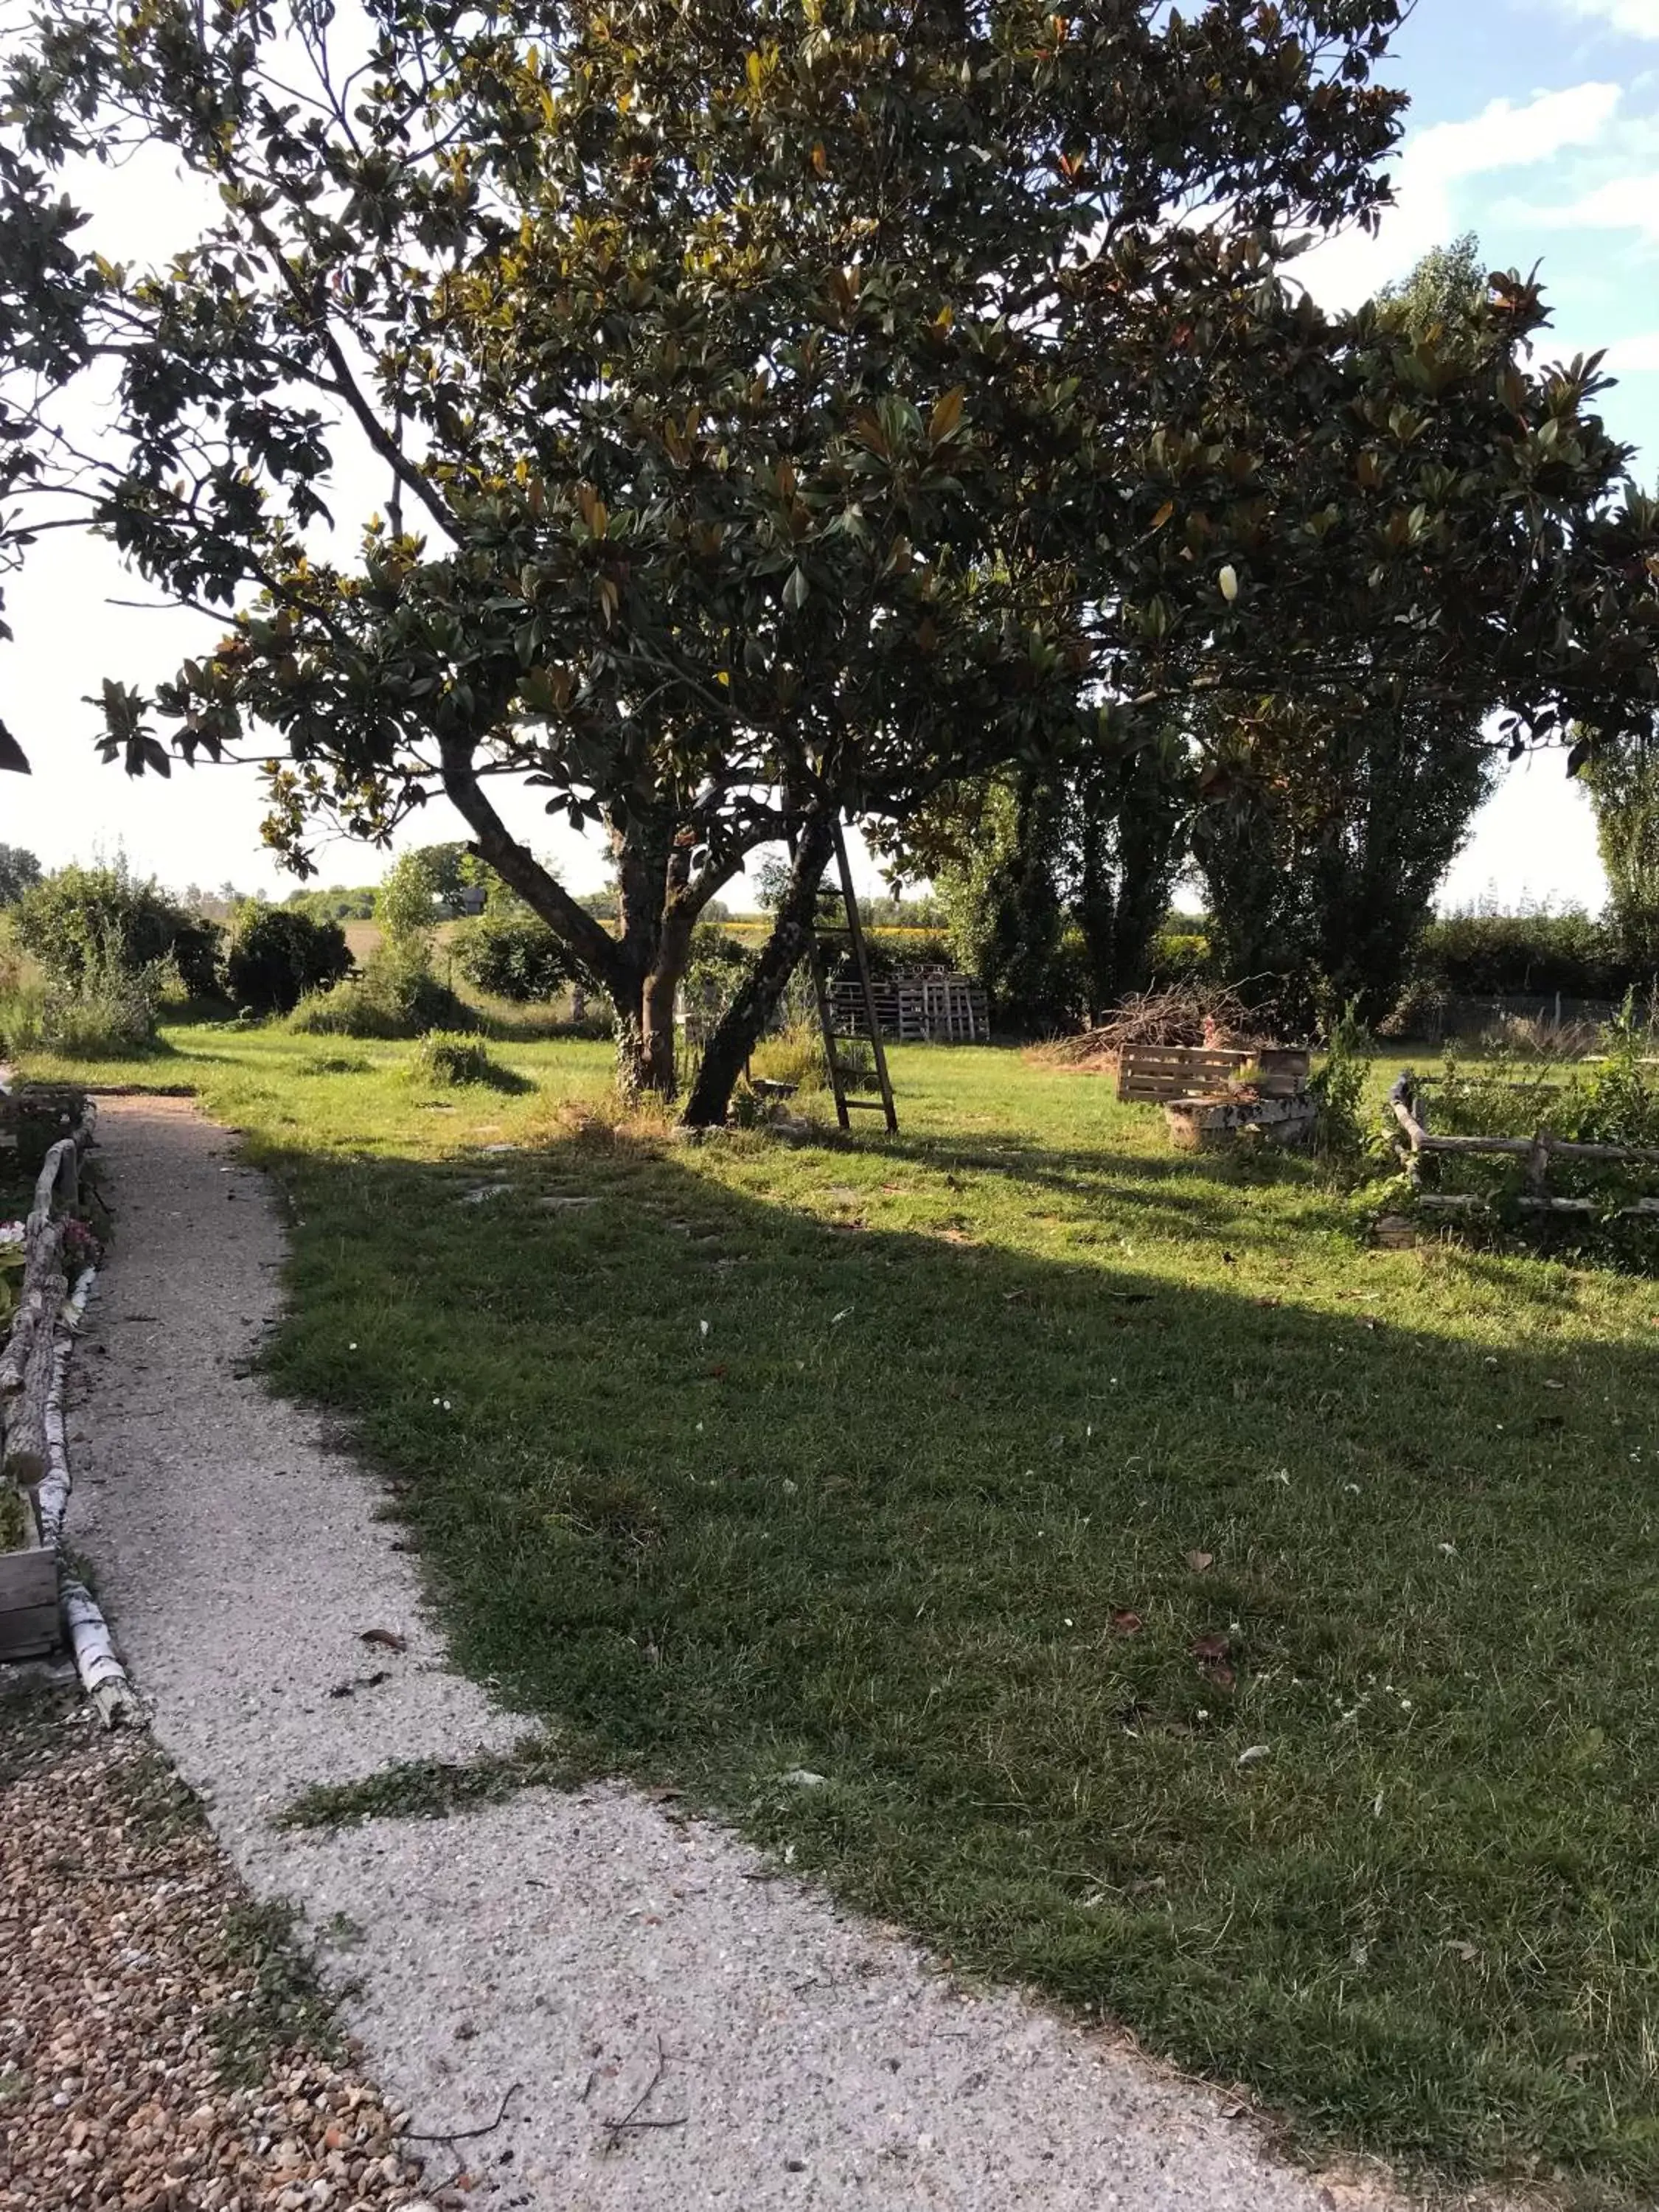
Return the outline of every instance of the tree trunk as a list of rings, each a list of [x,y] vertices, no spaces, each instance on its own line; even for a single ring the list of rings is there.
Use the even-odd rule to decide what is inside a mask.
[[[664,919],[657,943],[655,964],[642,983],[641,994],[641,1087],[672,1100],[678,1088],[676,1012],[680,986],[689,964],[693,921],[683,914],[671,913]]]
[[[832,851],[832,817],[827,811],[809,815],[798,843],[788,885],[775,917],[773,931],[753,970],[708,1040],[683,1119],[689,1127],[723,1125],[732,1091],[751,1051],[769,1023],[792,975],[808,949],[820,883]]]

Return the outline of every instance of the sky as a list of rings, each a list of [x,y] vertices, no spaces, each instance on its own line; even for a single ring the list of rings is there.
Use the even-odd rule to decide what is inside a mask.
[[[1389,167],[1398,200],[1374,240],[1355,234],[1324,242],[1297,264],[1298,273],[1326,305],[1350,305],[1407,270],[1427,248],[1473,229],[1490,267],[1541,268],[1555,332],[1546,356],[1604,349],[1618,384],[1600,404],[1615,433],[1638,450],[1634,471],[1650,486],[1659,478],[1659,0],[1420,0],[1379,74],[1412,95],[1406,134]],[[135,868],[175,886],[230,884],[279,896],[293,885],[259,845],[260,793],[253,775],[208,769],[134,781],[98,763],[90,742],[96,718],[85,699],[105,675],[151,684],[203,640],[194,617],[121,604],[148,596],[106,549],[64,534],[44,541],[7,592],[15,643],[0,650],[0,714],[32,753],[33,777],[0,776],[0,842],[28,846],[48,865],[123,850]],[[1587,799],[1547,756],[1510,769],[1442,889],[1443,907],[1480,902],[1601,904],[1605,891]],[[158,156],[99,182],[93,194],[101,251],[137,260],[171,251],[191,200]],[[580,890],[602,880],[603,854],[544,817],[526,793],[510,817]],[[322,881],[372,881],[386,864],[378,852],[338,843],[318,853]],[[440,800],[411,823],[400,842],[426,842],[464,835],[459,818]],[[860,854],[856,872],[872,886],[875,874]]]

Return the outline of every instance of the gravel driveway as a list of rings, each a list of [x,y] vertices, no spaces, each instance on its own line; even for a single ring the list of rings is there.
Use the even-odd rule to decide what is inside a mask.
[[[186,1101],[119,1098],[101,1106],[99,1133],[119,1232],[77,1363],[70,1447],[79,1474],[70,1533],[94,1564],[106,1610],[166,1750],[207,1801],[215,1826],[256,1895],[296,1899],[355,1994],[346,2008],[377,2080],[425,2135],[486,2126],[515,2083],[502,2124],[431,2159],[430,2187],[465,2168],[471,2203],[572,2212],[914,2207],[1304,2212],[1359,2196],[1275,2164],[1226,2098],[1178,2081],[1018,1998],[963,1994],[915,1948],[766,1871],[744,1844],[622,1787],[533,1790],[436,1820],[373,1820],[335,1833],[278,1832],[272,1817],[305,1784],[364,1778],[395,1758],[461,1759],[512,1742],[518,1725],[448,1668],[408,1558],[394,1549],[369,1477],[328,1447],[315,1416],[268,1397],[246,1364],[278,1304],[283,1237],[264,1183]],[[406,1636],[406,1654],[365,1650],[366,1627]],[[340,1696],[339,1686],[385,1668],[388,1680]]]

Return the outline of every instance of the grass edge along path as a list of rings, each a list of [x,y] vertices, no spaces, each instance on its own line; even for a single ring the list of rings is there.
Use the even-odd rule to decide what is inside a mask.
[[[520,1097],[422,1094],[392,1047],[332,1055],[299,1038],[179,1035],[173,1062],[280,1178],[294,1209],[293,1307],[271,1352],[276,1383],[340,1413],[391,1475],[462,1662],[610,1770],[682,1788],[854,1902],[912,1929],[967,1971],[1029,1984],[1281,2109],[1310,2148],[1340,2144],[1420,2164],[1453,2182],[1526,2176],[1587,2202],[1649,2202],[1659,2183],[1659,1658],[1650,1631],[1659,1579],[1648,1471],[1659,1443],[1650,1283],[1449,1248],[1368,1253],[1352,1207],[1299,1163],[1181,1159],[1099,1080],[1035,1071],[1006,1054],[902,1053],[905,1133],[786,1147],[751,1136],[690,1147],[605,1119],[603,1048],[532,1047],[505,1055],[537,1088]]]

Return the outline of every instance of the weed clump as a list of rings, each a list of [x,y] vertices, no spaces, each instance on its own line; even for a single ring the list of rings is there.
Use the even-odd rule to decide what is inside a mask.
[[[407,1073],[411,1082],[430,1088],[449,1088],[483,1084],[499,1088],[518,1087],[520,1079],[492,1057],[485,1043],[475,1036],[456,1031],[434,1030],[421,1038],[410,1056]]]

